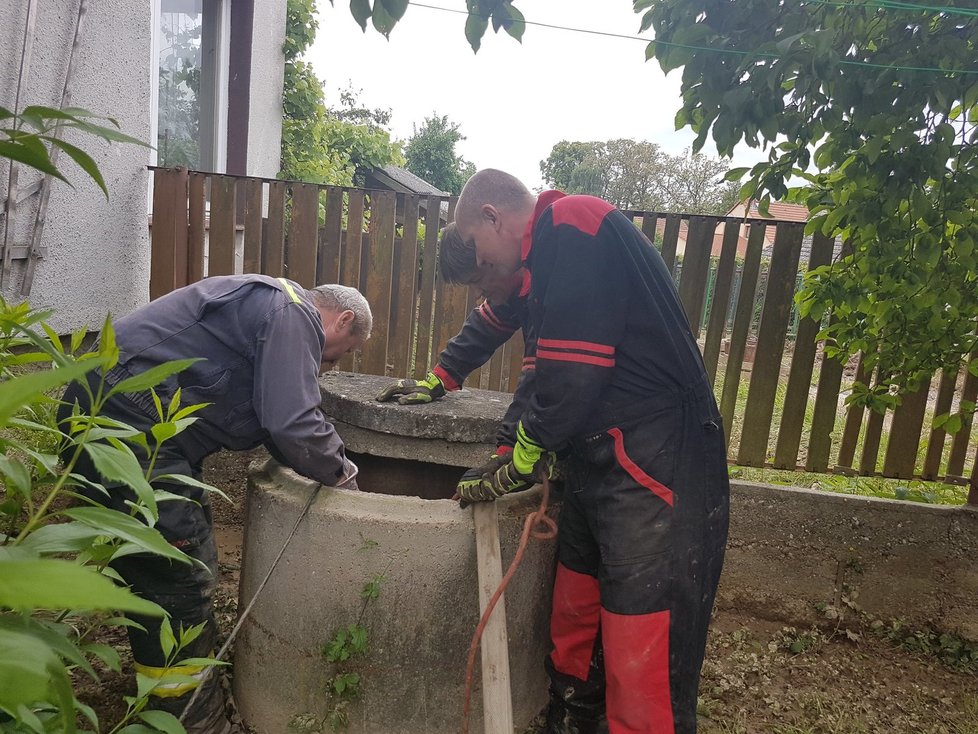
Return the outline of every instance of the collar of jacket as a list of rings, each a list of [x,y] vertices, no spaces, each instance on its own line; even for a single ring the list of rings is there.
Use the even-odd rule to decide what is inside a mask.
[[[528,260],[532,246],[532,234],[536,223],[543,212],[555,201],[567,195],[559,190],[549,190],[539,193],[533,214],[527,225],[522,238],[521,253],[521,259],[524,264]]]

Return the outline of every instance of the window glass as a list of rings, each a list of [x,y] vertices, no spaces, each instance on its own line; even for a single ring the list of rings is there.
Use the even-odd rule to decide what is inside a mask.
[[[199,170],[202,164],[200,142],[203,8],[203,0],[161,0],[159,79],[159,113],[157,142],[159,165],[170,167],[177,165]]]

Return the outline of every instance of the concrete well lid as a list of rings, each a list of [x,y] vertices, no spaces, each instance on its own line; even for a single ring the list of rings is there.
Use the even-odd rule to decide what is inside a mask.
[[[332,371],[324,374],[320,379],[323,412],[329,417],[346,424],[382,433],[418,438],[440,439],[455,442],[485,444],[493,442],[495,433],[512,400],[512,394],[467,388],[449,393],[441,399],[425,405],[405,406],[395,403],[379,403],[375,396],[397,378]]]

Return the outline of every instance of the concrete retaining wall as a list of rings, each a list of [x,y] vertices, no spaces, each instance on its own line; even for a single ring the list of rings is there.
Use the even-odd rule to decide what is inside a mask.
[[[845,608],[847,600],[866,612],[888,619],[900,618],[915,626],[936,628],[978,641],[978,510],[836,494],[821,491],[732,482],[730,539],[718,597],[718,605],[796,624],[824,618],[815,606],[827,604]]]

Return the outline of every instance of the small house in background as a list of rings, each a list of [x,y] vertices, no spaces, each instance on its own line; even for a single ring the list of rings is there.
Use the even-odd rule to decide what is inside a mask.
[[[784,222],[807,223],[809,216],[808,208],[802,205],[783,202],[772,202],[769,207],[769,213],[767,217],[760,213],[757,200],[749,199],[733,206],[724,216],[742,219],[746,218],[752,220],[763,219],[775,222]],[[737,247],[737,256],[742,257],[746,254],[748,228],[746,223],[740,223]],[[770,257],[774,244],[775,231],[773,227],[768,227],[765,232],[765,240],[762,250],[762,257]],[[807,235],[803,241],[800,262],[807,264],[811,249],[811,236]],[[723,237],[723,230],[719,227],[714,237],[712,252],[713,256],[719,256]]]
[[[428,196],[449,197],[451,193],[443,191],[406,169],[390,164],[364,173],[364,187],[368,189],[382,189],[410,195],[418,195],[420,199],[419,217],[426,217]],[[442,201],[440,207],[440,227],[448,223],[448,202]],[[403,224],[403,213],[399,211],[396,218],[399,224]]]

